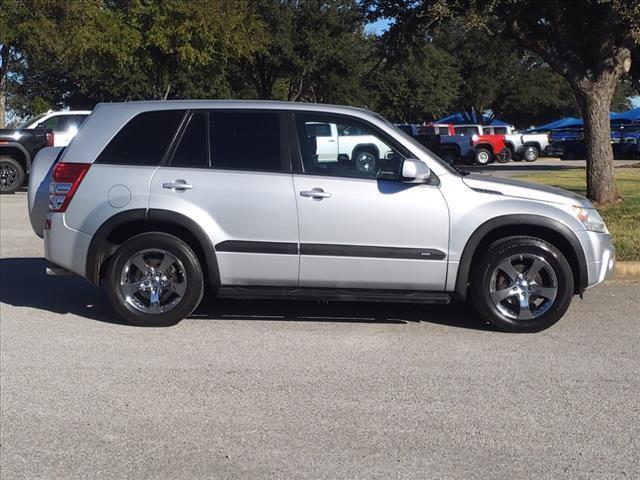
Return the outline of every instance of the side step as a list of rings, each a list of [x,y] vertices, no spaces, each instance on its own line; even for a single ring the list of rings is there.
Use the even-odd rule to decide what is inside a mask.
[[[347,289],[318,288],[310,287],[303,288],[293,287],[235,286],[222,286],[217,291],[217,296],[221,298],[250,299],[312,300],[325,301],[349,301],[403,303],[434,304],[448,304],[451,299],[449,294],[441,292],[436,292],[409,290]]]

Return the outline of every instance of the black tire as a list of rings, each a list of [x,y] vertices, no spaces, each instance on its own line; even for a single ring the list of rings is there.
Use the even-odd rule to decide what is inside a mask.
[[[370,148],[356,148],[353,153],[353,163],[356,170],[363,173],[370,173],[377,174],[381,166],[377,152]]]
[[[507,163],[511,160],[512,156],[512,151],[508,148],[504,148],[496,155],[496,159],[498,163]]]
[[[12,157],[6,156],[0,156],[0,194],[11,194],[17,191],[23,184],[25,180],[26,173],[21,163]]]
[[[474,163],[481,165],[486,165],[492,162],[492,156],[491,152],[487,149],[481,148],[477,148],[474,155]]]
[[[516,333],[532,333],[541,331],[553,325],[564,315],[570,304],[574,291],[574,281],[570,265],[562,253],[550,243],[534,237],[514,236],[501,239],[492,244],[472,268],[471,283],[471,294],[474,305],[481,316],[499,330]],[[499,301],[494,301],[491,290],[493,286],[495,298],[500,298],[500,293],[523,288],[516,282],[525,283],[526,297],[522,297],[517,293],[511,294]],[[514,274],[518,274],[520,278],[514,283],[499,266],[512,265]],[[533,263],[538,261],[545,266],[539,270],[538,277],[528,278],[527,273],[531,272]],[[542,291],[552,292],[556,290],[552,300],[531,292]],[[531,313],[532,319],[519,318],[521,313],[525,315]],[[523,303],[527,306],[525,311],[519,306]]]
[[[534,162],[538,159],[539,155],[539,151],[538,148],[532,145],[526,145],[523,154],[523,159],[527,162]]]
[[[109,300],[117,313],[130,324],[137,326],[161,327],[174,325],[192,313],[202,300],[204,287],[203,273],[197,257],[191,248],[183,241],[172,235],[159,232],[151,232],[138,235],[128,240],[120,246],[110,261],[107,273],[107,284]],[[132,268],[125,270],[131,258],[148,250],[158,250],[173,255],[180,263],[172,263],[169,268],[185,282],[185,292],[172,308],[161,313],[150,313],[141,311],[130,302],[124,294],[120,285],[124,275],[131,275]],[[143,299],[139,303],[144,303],[146,290],[136,292],[137,298]],[[176,295],[167,290],[163,295]],[[133,283],[144,281],[140,279]]]

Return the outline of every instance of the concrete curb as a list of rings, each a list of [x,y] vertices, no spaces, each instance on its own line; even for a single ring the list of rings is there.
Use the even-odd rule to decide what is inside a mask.
[[[616,264],[613,278],[617,280],[640,280],[640,261],[617,261]]]

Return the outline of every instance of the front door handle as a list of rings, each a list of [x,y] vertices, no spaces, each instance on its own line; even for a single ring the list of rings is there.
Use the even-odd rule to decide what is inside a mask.
[[[188,184],[185,180],[181,179],[177,179],[173,182],[162,183],[162,188],[169,189],[176,191],[182,191],[194,189],[194,185]]]
[[[324,192],[324,190],[320,188],[314,188],[308,191],[302,191],[300,192],[300,196],[305,197],[309,197],[318,200],[331,197],[331,193]]]

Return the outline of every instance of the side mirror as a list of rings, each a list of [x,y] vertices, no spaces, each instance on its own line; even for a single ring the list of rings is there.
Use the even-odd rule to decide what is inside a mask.
[[[402,166],[402,181],[409,183],[427,183],[431,173],[427,165],[422,161],[415,159],[405,159]]]

